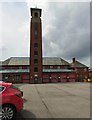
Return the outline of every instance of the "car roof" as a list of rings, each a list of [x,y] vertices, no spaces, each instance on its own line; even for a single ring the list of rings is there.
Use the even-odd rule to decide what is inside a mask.
[[[0,82],[1,87],[2,86],[7,86],[5,87],[10,86],[12,85],[12,83],[8,83],[1,81]]]

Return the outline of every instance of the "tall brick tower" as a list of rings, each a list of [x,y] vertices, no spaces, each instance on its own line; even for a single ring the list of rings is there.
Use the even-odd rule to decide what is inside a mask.
[[[30,9],[31,11],[31,15],[30,30],[30,83],[42,83],[42,30],[41,15],[41,9],[36,8],[32,8]]]

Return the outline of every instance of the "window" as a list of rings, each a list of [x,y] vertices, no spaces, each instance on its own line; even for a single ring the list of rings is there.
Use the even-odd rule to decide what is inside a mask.
[[[38,68],[36,66],[34,69],[34,72],[38,72]]]
[[[54,66],[50,66],[51,70],[53,67]]]
[[[38,17],[38,13],[36,11],[34,15],[36,17]]]
[[[38,63],[38,59],[34,59],[34,63]]]
[[[60,69],[60,66],[57,66],[58,69]]]
[[[22,66],[20,66],[19,69],[22,69]]]
[[[38,47],[38,43],[34,43],[34,47]]]
[[[3,81],[10,81],[10,75],[3,75]]]
[[[38,51],[34,51],[34,55],[38,55]]]
[[[20,75],[13,75],[13,80],[18,81],[20,81]]]
[[[64,69],[68,69],[68,66],[65,66]]]
[[[43,69],[45,69],[45,66],[43,66]]]
[[[4,91],[5,87],[1,86],[0,87],[0,93]]]

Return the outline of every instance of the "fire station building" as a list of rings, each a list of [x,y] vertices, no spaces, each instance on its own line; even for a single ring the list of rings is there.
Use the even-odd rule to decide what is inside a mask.
[[[0,79],[2,79],[8,82],[19,83],[44,83],[69,82],[83,81],[84,78],[88,78],[89,76],[89,71],[88,67],[78,61],[74,58],[72,59],[72,63],[70,63],[63,59],[59,57],[43,57],[42,54],[42,23],[41,16],[42,10],[37,8],[33,8],[29,9],[31,10],[30,29],[30,56],[28,57],[11,57],[7,59],[4,61],[0,62]]]
[[[43,62],[42,69],[43,67],[42,76],[42,81],[41,83],[58,82],[73,82],[84,81],[82,80],[89,77],[89,71],[88,67],[73,58],[73,59],[72,63],[68,63],[68,62],[61,58],[55,57],[45,57],[43,58]],[[19,83],[31,83],[29,72],[29,68],[30,68],[29,62],[30,58],[28,57],[12,57],[2,62],[0,73],[1,79],[2,79],[8,82]],[[34,78],[34,83],[39,83],[39,79],[35,79]],[[37,78],[37,76],[35,72],[35,77]]]

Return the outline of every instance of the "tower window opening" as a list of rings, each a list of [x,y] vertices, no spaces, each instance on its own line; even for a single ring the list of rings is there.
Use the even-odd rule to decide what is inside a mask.
[[[38,13],[36,11],[34,15],[36,17],[38,17]]]
[[[38,68],[36,66],[34,69],[34,72],[38,72]]]
[[[34,59],[34,63],[38,63],[38,59]]]
[[[38,55],[38,51],[34,51],[34,55]]]
[[[34,47],[38,47],[38,43],[34,43]]]

